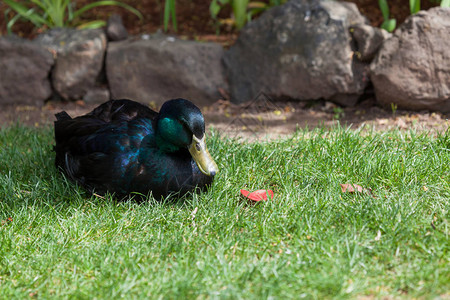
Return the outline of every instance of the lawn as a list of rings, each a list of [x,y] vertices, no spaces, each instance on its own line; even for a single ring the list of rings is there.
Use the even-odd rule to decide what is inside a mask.
[[[410,131],[375,132],[369,129],[359,130],[337,127],[330,129],[302,130],[285,139],[260,143],[244,143],[211,133],[209,140],[210,151],[219,165],[220,172],[211,188],[203,194],[191,194],[179,200],[171,198],[161,202],[150,200],[140,203],[132,200],[123,202],[92,196],[65,179],[54,167],[52,129],[35,129],[13,126],[0,130],[0,299],[47,298],[164,298],[297,299],[358,298],[369,299],[387,296],[395,298],[417,298],[449,297],[450,283],[449,226],[450,172],[450,132],[429,134]],[[241,188],[252,190],[269,187],[276,193],[273,200],[252,205],[238,196]],[[340,183],[357,184],[372,191],[359,193],[342,193]]]

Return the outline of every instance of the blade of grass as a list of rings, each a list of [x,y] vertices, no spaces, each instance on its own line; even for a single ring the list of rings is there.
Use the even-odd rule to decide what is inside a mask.
[[[442,0],[440,4],[441,7],[450,7],[450,0]]]
[[[29,8],[17,2],[10,0],[4,0],[5,3],[12,9],[17,13],[34,24],[35,26],[40,27],[45,24],[48,25],[48,21],[43,18],[36,13],[35,14],[35,10]]]
[[[410,10],[411,14],[414,14],[418,12],[419,10],[420,12],[420,0],[410,0],[409,2],[410,6]]]
[[[232,8],[234,15],[237,29],[241,29],[245,24],[247,20],[247,8],[249,0],[233,0],[232,3]]]
[[[12,28],[17,20],[21,18],[21,16],[20,14],[16,14],[8,21],[7,22],[7,30],[8,34],[12,34]],[[7,9],[5,12],[5,20],[7,20]]]
[[[390,15],[389,11],[389,7],[387,1],[385,0],[379,0],[379,6],[384,20],[385,20],[389,19],[389,15]]]
[[[175,5],[176,5],[175,0],[166,0],[165,2],[164,15],[164,21],[163,19],[164,25],[164,30],[167,31],[168,29],[168,25],[171,18],[172,20],[172,24],[174,28],[175,31],[177,31],[176,9]]]
[[[142,21],[143,17],[141,13],[136,9],[124,3],[117,1],[110,0],[106,0],[104,1],[100,1],[89,4],[88,4],[77,10],[73,13],[73,18],[75,18],[79,16],[85,12],[86,11],[96,7],[103,6],[117,6],[122,7],[126,9],[134,14]]]
[[[94,21],[87,22],[82,24],[78,26],[77,25],[77,29],[93,29],[100,28],[106,25],[106,22],[102,20],[92,20]]]

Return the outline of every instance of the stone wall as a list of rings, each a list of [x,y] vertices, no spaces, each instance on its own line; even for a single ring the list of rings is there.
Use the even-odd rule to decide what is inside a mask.
[[[401,108],[450,112],[450,8],[437,7],[411,16],[392,34],[370,26],[353,3],[325,1],[292,0],[284,5],[272,8],[243,28],[237,41],[230,49],[224,50],[219,44],[202,42],[187,41],[159,34],[129,37],[119,18],[113,15],[104,30],[53,29],[31,41],[13,37],[0,37],[0,104],[43,104],[49,97],[99,103],[112,99],[127,98],[146,103],[153,102],[158,105],[171,98],[184,97],[199,105],[208,105],[221,98],[224,90],[229,93],[231,101],[237,103],[249,101],[262,92],[275,99],[314,100],[324,99],[346,106],[355,105],[373,84],[377,100],[382,106],[390,107],[392,103]]]

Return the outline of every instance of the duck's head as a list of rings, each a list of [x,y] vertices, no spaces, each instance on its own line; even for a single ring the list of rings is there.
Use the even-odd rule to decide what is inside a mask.
[[[169,152],[174,152],[182,148],[187,148],[192,156],[201,172],[209,176],[214,176],[218,171],[218,167],[209,153],[206,146],[205,139],[205,127],[204,118],[199,108],[189,101],[181,98],[167,101],[163,105],[156,120],[156,138],[158,146],[164,151]]]

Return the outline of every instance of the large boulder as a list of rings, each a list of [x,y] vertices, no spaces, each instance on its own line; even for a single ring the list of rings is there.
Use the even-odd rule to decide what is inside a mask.
[[[106,36],[103,30],[99,29],[87,30],[66,29],[54,29],[38,36],[34,41],[38,44],[46,47],[56,54],[56,62],[52,72],[52,81],[54,89],[65,99],[70,100],[77,100],[82,98],[88,91],[94,87],[97,79],[102,69],[106,46]]]
[[[392,38],[385,41],[377,56],[371,64],[371,77],[375,90],[377,100],[383,105],[388,106],[395,103],[399,108],[419,110],[434,110],[444,112],[450,112],[450,8],[435,7],[427,11],[422,11],[408,18],[395,32]]]
[[[43,105],[45,100],[51,96],[52,92],[51,86],[49,78],[49,73],[54,61],[52,54],[46,49],[27,40],[21,39],[17,37],[0,37],[0,104],[14,104]]]
[[[106,60],[106,71],[112,98],[116,99],[127,98],[143,102],[154,102],[159,105],[168,99],[182,97],[188,99],[199,105],[210,104],[220,98],[219,88],[227,88],[222,72],[221,60],[224,49],[219,45],[214,43],[203,43],[191,41],[185,41],[162,35],[149,36],[145,35],[142,39],[117,42],[110,42],[108,46],[108,54]]]
[[[276,98],[285,97],[302,100],[323,99],[331,100],[344,105],[354,105],[368,83],[368,69],[367,64],[360,61],[354,53],[356,49],[350,31],[350,27],[357,24],[364,24],[366,21],[353,3],[330,1],[293,0],[284,5],[273,8],[267,11],[256,20],[244,27],[236,43],[224,56],[224,63],[230,87],[232,102],[240,102],[251,100],[261,92]]]

